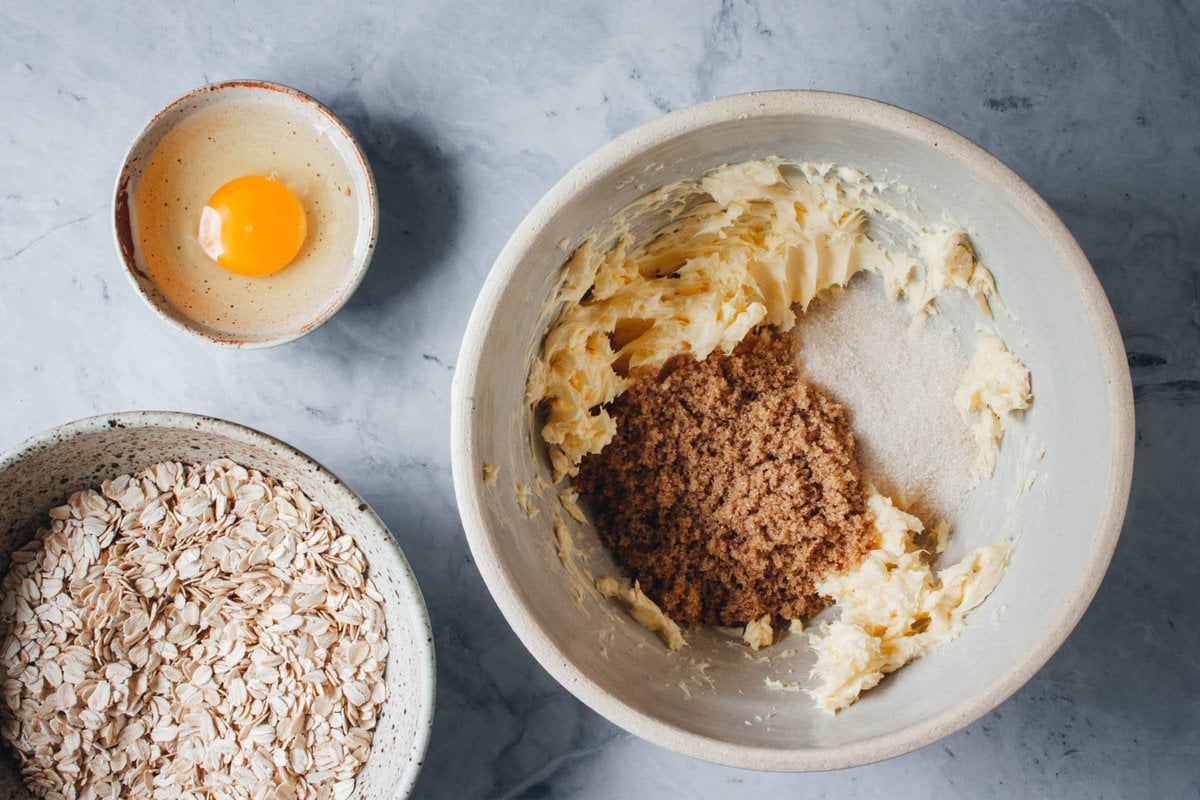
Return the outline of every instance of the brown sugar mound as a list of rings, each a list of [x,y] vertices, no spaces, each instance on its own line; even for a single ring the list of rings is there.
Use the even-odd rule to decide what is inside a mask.
[[[615,439],[600,452],[585,458],[574,483],[591,510],[600,535],[621,567],[676,622],[733,625],[767,616],[806,619],[825,606],[815,587],[826,575],[856,567],[874,543],[846,409],[800,377],[794,336],[766,334],[748,338],[730,355],[717,351],[701,362],[685,357],[672,361],[661,373],[642,377],[608,408],[618,424]]]

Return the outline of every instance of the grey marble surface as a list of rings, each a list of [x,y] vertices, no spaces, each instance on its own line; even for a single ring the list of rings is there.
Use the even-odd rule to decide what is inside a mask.
[[[428,599],[438,650],[438,713],[418,797],[1200,797],[1200,522],[1194,505],[1200,485],[1200,9],[1196,3],[893,2],[873,3],[615,2],[122,4],[10,1],[0,5],[0,448],[66,420],[113,410],[152,408],[208,413],[257,427],[302,448],[346,479],[378,510],[405,549]],[[668,111],[719,95],[767,88],[814,88],[855,93],[898,104],[951,126],[999,156],[1047,198],[1082,244],[1112,300],[1129,352],[1137,400],[1137,465],[1127,521],[1111,569],[1087,615],[1063,648],[1031,682],[998,709],[942,742],[885,763],[833,773],[801,775],[756,773],[695,762],[635,739],[589,711],[543,672],[503,622],[472,563],[458,520],[449,472],[448,401],[458,345],[476,293],[494,257],[528,209],[574,162],[623,131]],[[361,138],[376,172],[382,203],[381,236],[373,267],[355,297],[329,324],[295,343],[254,353],[217,349],[167,329],[142,303],[122,275],[110,232],[110,193],[125,147],[160,106],[202,83],[244,76],[295,85],[331,106]]]

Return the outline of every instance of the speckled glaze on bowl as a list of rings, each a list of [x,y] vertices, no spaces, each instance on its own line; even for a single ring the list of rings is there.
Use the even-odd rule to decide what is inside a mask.
[[[213,343],[238,348],[259,348],[281,344],[302,336],[325,322],[348,301],[362,280],[371,261],[377,238],[379,215],[377,191],[372,169],[354,137],[334,114],[313,98],[289,87],[263,81],[237,80],[202,86],[176,100],[159,112],[132,143],[117,178],[113,204],[114,236],[126,273],[140,296],[159,317],[172,326]],[[296,308],[307,310],[306,314],[282,316],[262,315],[252,326],[223,326],[206,319],[194,309],[174,305],[157,286],[138,249],[132,214],[133,200],[141,170],[167,134],[189,116],[218,105],[239,103],[282,109],[298,116],[333,144],[349,175],[358,213],[357,227],[352,256],[340,266],[341,276],[333,291],[327,294],[309,289],[296,299]]]
[[[453,473],[460,512],[475,561],[505,618],[538,661],[567,689],[615,724],[673,751],[739,767],[793,771],[841,768],[895,757],[955,732],[1004,701],[1048,660],[1080,619],[1104,575],[1120,532],[1131,480],[1134,429],[1131,385],[1122,344],[1108,300],[1080,248],[1047,204],[1011,170],[965,138],[927,119],[885,104],[851,96],[798,91],[735,95],[673,113],[615,139],[575,167],[530,212],[501,252],[480,293],[457,361],[452,400]],[[1006,437],[995,478],[969,496],[955,516],[949,564],[978,546],[1013,536],[1018,542],[1007,574],[958,639],[888,677],[856,704],[834,717],[817,710],[805,694],[783,692],[765,685],[776,659],[795,659],[794,680],[804,681],[812,658],[801,637],[776,645],[767,664],[746,657],[745,648],[710,631],[688,632],[688,647],[678,656],[587,586],[572,603],[573,583],[556,556],[552,491],[537,503],[542,512],[530,519],[515,500],[515,482],[533,486],[548,479],[547,462],[524,397],[528,365],[557,310],[551,302],[563,260],[585,237],[646,191],[726,164],[770,156],[859,167],[875,179],[907,185],[929,220],[948,212],[969,231],[1011,314],[997,318],[998,329],[1033,371],[1035,405]],[[576,545],[595,552],[589,567],[598,575],[617,572],[592,529]],[[1032,492],[1024,492],[1019,457],[1046,448]],[[483,464],[499,465],[499,479],[491,486],[481,479]]]
[[[370,575],[383,596],[390,650],[384,678],[389,692],[379,718],[369,759],[359,774],[353,800],[391,800],[408,796],[417,778],[431,729],[434,706],[434,648],[427,612],[418,584],[404,556],[385,525],[355,492],[315,461],[285,443],[257,431],[227,421],[185,413],[144,411],[111,414],[78,420],[41,433],[0,455],[0,568],[6,572],[10,553],[28,540],[46,521],[47,510],[65,501],[73,492],[98,486],[102,481],[166,460],[203,462],[224,456],[280,479],[292,480],[312,499],[322,504],[367,557]],[[33,800],[24,787],[15,761],[6,747],[0,746],[0,796],[13,800]]]

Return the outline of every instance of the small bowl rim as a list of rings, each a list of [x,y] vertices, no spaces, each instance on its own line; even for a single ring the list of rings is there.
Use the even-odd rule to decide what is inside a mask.
[[[254,428],[217,417],[178,411],[138,410],[116,412],[85,417],[61,424],[32,435],[0,453],[0,475],[33,453],[46,450],[70,439],[115,427],[126,429],[181,429],[216,435],[269,451],[276,451],[301,462],[329,484],[331,491],[345,494],[351,503],[363,516],[369,528],[382,539],[386,556],[396,568],[398,580],[408,594],[406,609],[418,641],[409,644],[419,652],[415,660],[421,683],[416,692],[417,735],[409,752],[410,757],[395,785],[397,798],[411,795],[419,776],[431,737],[436,701],[436,654],[428,607],[411,566],[391,531],[370,505],[348,484],[315,459],[284,441]]]
[[[377,186],[373,170],[359,142],[338,116],[323,104],[304,92],[283,84],[259,79],[232,79],[207,84],[193,89],[164,106],[145,124],[126,150],[113,189],[112,216],[113,237],[125,274],[139,296],[159,318],[172,327],[211,344],[238,349],[259,349],[276,346],[295,340],[322,325],[346,304],[361,284],[371,263],[377,243],[380,216]],[[347,141],[355,158],[349,168],[361,171],[367,186],[366,197],[359,200],[359,211],[366,212],[369,224],[367,245],[362,255],[347,271],[350,281],[342,292],[315,317],[297,328],[279,335],[265,338],[245,339],[214,336],[200,326],[188,324],[186,315],[146,291],[138,277],[130,208],[132,200],[130,189],[136,178],[131,164],[134,154],[168,114],[180,106],[198,97],[227,91],[248,90],[274,93],[288,98],[300,106],[308,107],[325,117]],[[146,274],[145,281],[152,283],[152,279]]]
[[[1132,478],[1134,442],[1134,412],[1132,386],[1123,343],[1109,300],[1082,249],[1050,205],[1008,166],[963,135],[914,112],[877,100],[842,93],[785,89],[724,96],[671,112],[622,134],[581,160],[539,200],[511,235],[485,279],[465,331],[452,386],[451,411],[452,474],[463,527],[476,564],[503,616],[532,655],[562,686],[603,717],[642,738],[673,751],[728,766],[779,771],[822,771],[873,763],[914,751],[966,727],[1014,694],[1051,658],[1076,626],[1097,591],[1113,555],[1125,516]],[[687,731],[643,713],[610,694],[572,665],[568,657],[531,618],[517,594],[508,589],[516,580],[505,566],[482,511],[484,487],[471,437],[477,413],[472,396],[485,341],[505,288],[542,230],[572,198],[612,170],[663,143],[695,131],[741,118],[812,115],[869,125],[934,148],[969,167],[1012,202],[1053,247],[1076,290],[1098,346],[1107,383],[1114,460],[1106,488],[1106,501],[1078,580],[1045,625],[1037,645],[1013,661],[1009,668],[962,703],[909,728],[851,743],[819,748],[788,749],[743,745]]]

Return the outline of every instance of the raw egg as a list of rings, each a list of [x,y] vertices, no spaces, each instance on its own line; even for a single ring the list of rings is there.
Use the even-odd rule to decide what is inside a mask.
[[[272,274],[291,263],[298,253],[305,238],[306,224],[304,210],[299,200],[284,184],[275,178],[248,174],[228,182],[215,192],[202,209],[199,230],[200,243],[207,255],[225,269],[241,275],[260,276]]]
[[[301,329],[330,312],[355,284],[361,273],[357,265],[373,234],[372,220],[360,207],[358,162],[335,124],[323,121],[322,113],[298,105],[284,93],[235,87],[228,92],[236,101],[201,92],[196,101],[179,104],[174,118],[143,164],[132,191],[131,216],[139,263],[163,300],[181,316],[194,321],[214,339],[241,343],[276,339]]]

